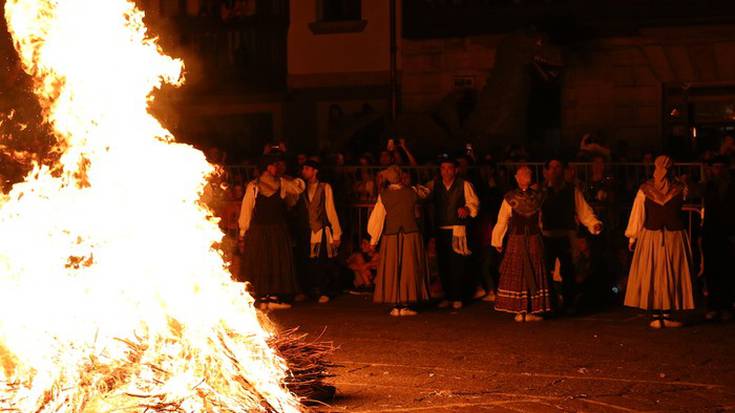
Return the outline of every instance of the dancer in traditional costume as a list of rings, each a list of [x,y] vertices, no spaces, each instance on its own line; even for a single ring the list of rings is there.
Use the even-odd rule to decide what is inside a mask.
[[[319,303],[327,303],[335,296],[339,289],[339,267],[335,261],[340,243],[342,231],[335,206],[332,188],[330,184],[319,180],[320,164],[313,160],[306,160],[302,167],[302,177],[305,181],[307,186],[300,199],[305,207],[307,224],[309,236],[305,238],[308,245],[309,257],[307,266],[310,291],[317,294]]]
[[[527,167],[520,167],[515,176],[519,188],[506,194],[500,208],[497,223],[492,232],[492,244],[499,252],[503,252],[503,239],[508,232],[508,238],[504,256],[500,266],[500,278],[494,308],[499,311],[515,313],[515,321],[519,322],[544,320],[540,315],[551,310],[550,297],[545,261],[544,248],[540,225],[540,213],[543,201],[543,193],[530,188],[533,172]]]
[[[672,319],[672,311],[689,310],[694,308],[694,302],[690,269],[691,259],[690,243],[685,224],[681,217],[681,211],[687,190],[684,184],[669,177],[672,161],[667,156],[659,156],[655,161],[655,169],[652,179],[642,184],[636,196],[625,234],[629,239],[629,249],[634,252],[629,275],[625,300],[625,305],[654,312],[651,328],[672,327],[680,327],[682,323]]]
[[[562,294],[563,300],[562,304],[557,304],[557,295],[552,293],[552,299],[555,303],[555,310],[563,311],[570,315],[576,313],[577,290],[575,269],[572,257],[572,238],[576,233],[578,226],[577,221],[584,225],[592,235],[599,235],[602,229],[602,224],[586,201],[582,192],[564,179],[564,171],[566,163],[558,158],[552,158],[545,164],[546,183],[544,187],[544,202],[542,208],[542,226],[547,268],[553,269],[558,258],[562,277]],[[552,277],[550,276],[549,285],[552,285]]]
[[[458,165],[457,160],[444,155],[440,160],[440,176],[426,185],[429,190],[434,209],[434,227],[436,239],[436,247],[440,278],[445,297],[439,306],[444,307],[451,305],[454,310],[462,308],[463,304],[462,300],[468,296],[471,283],[467,273],[469,257],[472,253],[469,247],[468,236],[468,226],[470,219],[478,216],[479,206],[479,199],[472,184],[468,181],[458,176]]]
[[[416,220],[416,204],[419,198],[415,189],[401,184],[401,170],[395,165],[381,172],[383,178],[389,185],[379,196],[368,222],[368,232],[371,237],[370,245],[374,248],[381,239],[380,252],[381,259],[375,283],[374,302],[393,305],[390,316],[403,316],[416,315],[416,305],[429,299],[429,271],[427,258],[424,249],[423,239]]]
[[[295,198],[305,190],[305,183],[301,179],[284,177],[279,174],[278,164],[281,160],[280,156],[269,154],[264,157],[261,164],[262,175],[248,184],[242,203],[239,221],[240,232],[241,268],[239,280],[249,282],[260,309],[285,309],[290,307],[287,301],[298,291],[294,268],[293,253],[287,223],[287,197]]]

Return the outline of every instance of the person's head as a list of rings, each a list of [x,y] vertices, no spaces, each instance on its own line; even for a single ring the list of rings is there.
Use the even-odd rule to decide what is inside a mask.
[[[458,165],[456,159],[445,158],[440,161],[440,175],[443,180],[448,182],[452,181],[456,178],[458,171]]]
[[[649,152],[644,153],[644,154],[642,158],[642,162],[645,164],[650,164],[654,162],[654,157],[653,153]]]
[[[462,156],[457,157],[456,162],[457,160],[457,174],[464,177],[465,176],[469,173],[470,161],[467,156],[462,155]]]
[[[496,175],[497,170],[497,166],[495,162],[491,159],[484,159],[480,167],[480,173],[483,179],[487,180],[494,179]]]
[[[304,164],[308,158],[306,154],[302,153],[298,153],[296,157],[297,164],[300,166],[304,165]]]
[[[276,176],[280,177],[285,175],[288,169],[288,167],[286,161],[282,159],[281,159],[277,162],[276,166],[276,170],[277,172]]]
[[[206,152],[206,156],[207,160],[211,163],[219,163],[221,160],[222,156],[220,151],[218,147],[213,146],[209,148],[208,148]]]
[[[316,161],[310,160],[306,160],[302,166],[301,174],[303,179],[307,181],[318,178],[319,165]]]
[[[358,162],[360,166],[368,166],[372,165],[372,158],[369,153],[364,153],[358,158]]]
[[[673,162],[671,158],[666,155],[661,155],[655,158],[654,165],[655,167],[653,175],[655,181],[659,182],[668,178],[670,171],[673,166]]]
[[[410,186],[412,182],[412,179],[411,174],[406,171],[402,171],[401,178],[401,183],[405,186]]]
[[[515,178],[518,185],[521,189],[527,189],[531,185],[532,181],[532,171],[528,166],[522,165],[517,170],[515,174]]]
[[[276,154],[270,154],[264,156],[261,160],[259,164],[259,168],[262,173],[266,173],[275,177],[279,177],[279,165],[282,161],[281,155]]]
[[[723,156],[716,156],[708,161],[711,177],[715,179],[719,179],[725,177],[729,174],[729,163],[727,158]]]
[[[232,193],[233,198],[239,200],[243,198],[244,196],[244,190],[242,185],[241,184],[237,184],[233,186]]]
[[[390,152],[386,150],[385,151],[381,151],[379,157],[379,165],[385,167],[392,165],[394,162],[394,158],[391,152]]]
[[[381,172],[383,179],[388,182],[388,184],[401,184],[402,173],[401,169],[397,166],[394,165],[387,168]]]
[[[545,178],[549,180],[552,183],[560,183],[564,177],[565,162],[558,158],[550,158],[545,164]]]
[[[600,155],[597,155],[592,158],[591,167],[591,171],[594,176],[601,176],[605,173],[606,165],[606,161],[604,157]]]

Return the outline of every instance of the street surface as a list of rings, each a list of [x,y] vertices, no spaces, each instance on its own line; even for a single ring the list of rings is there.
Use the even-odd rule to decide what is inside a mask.
[[[629,309],[615,308],[602,312],[527,324],[514,323],[512,315],[492,311],[487,303],[477,302],[457,312],[446,310],[430,310],[415,317],[388,317],[386,308],[370,303],[370,297],[343,295],[327,304],[296,303],[293,309],[272,313],[272,318],[285,328],[300,326],[302,330],[339,346],[332,359],[339,366],[333,370],[335,376],[331,381],[337,388],[337,398],[319,411],[364,413],[391,412],[719,412],[735,410],[735,323],[707,323],[698,320],[699,313],[691,315],[691,325],[681,329],[651,330],[643,314]]]

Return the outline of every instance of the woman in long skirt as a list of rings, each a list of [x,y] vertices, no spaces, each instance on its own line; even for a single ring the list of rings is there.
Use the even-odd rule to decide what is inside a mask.
[[[624,305],[654,312],[653,319],[650,324],[651,328],[680,327],[682,323],[672,318],[672,312],[693,309],[694,305],[690,268],[691,260],[690,244],[685,224],[681,218],[681,209],[685,199],[686,189],[683,184],[668,177],[673,162],[667,156],[659,156],[655,161],[654,178],[641,185],[634,202],[626,232],[629,242],[629,249],[634,252],[629,275]]]
[[[371,247],[375,247],[381,238],[380,253],[380,262],[375,283],[374,302],[393,305],[390,316],[409,316],[417,314],[415,306],[420,303],[429,299],[429,270],[421,233],[416,220],[416,204],[419,196],[414,189],[401,184],[401,170],[394,166],[380,172],[389,185],[380,195],[368,221],[368,232],[371,237]]]
[[[298,290],[295,273],[292,246],[287,224],[287,197],[298,195],[304,191],[305,185],[301,179],[281,177],[278,168],[279,156],[268,155],[261,161],[262,175],[248,184],[243,200],[239,220],[240,232],[239,247],[242,257],[238,280],[249,282],[253,294],[260,309],[287,309],[292,306],[287,302]]]
[[[492,244],[499,252],[503,252],[503,239],[508,232],[508,238],[504,256],[500,266],[500,276],[495,305],[495,310],[514,313],[516,322],[544,320],[540,315],[551,310],[550,299],[545,263],[543,241],[539,222],[540,210],[543,200],[542,193],[530,188],[532,173],[528,167],[519,167],[515,177],[519,188],[506,194],[502,203],[497,222],[492,233]]]

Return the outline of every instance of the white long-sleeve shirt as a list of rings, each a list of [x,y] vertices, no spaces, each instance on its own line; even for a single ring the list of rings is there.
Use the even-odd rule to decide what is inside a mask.
[[[625,235],[629,240],[630,242],[634,242],[639,236],[645,221],[645,203],[646,197],[642,190],[638,190],[633,205],[629,218],[627,227],[625,231]]]
[[[240,228],[239,233],[241,237],[245,235],[249,229],[257,197],[260,191],[258,180],[254,180],[248,183],[242,203],[238,223]],[[298,178],[290,179],[281,177],[271,179],[272,183],[277,181],[279,184],[276,190],[280,191],[280,197],[285,200],[289,196],[299,196],[305,189],[305,185],[304,181]]]
[[[589,232],[595,235],[599,234],[601,231],[595,228],[602,223],[595,214],[593,209],[586,201],[582,192],[578,188],[574,188],[574,202],[575,214],[579,222],[587,228]],[[555,231],[544,231],[544,236],[549,236],[566,235],[567,230],[562,234]]]
[[[491,245],[496,248],[502,248],[503,244],[503,240],[508,229],[510,220],[512,216],[512,208],[508,202],[504,199],[501,204],[499,212],[497,221],[492,231],[491,241]]]

